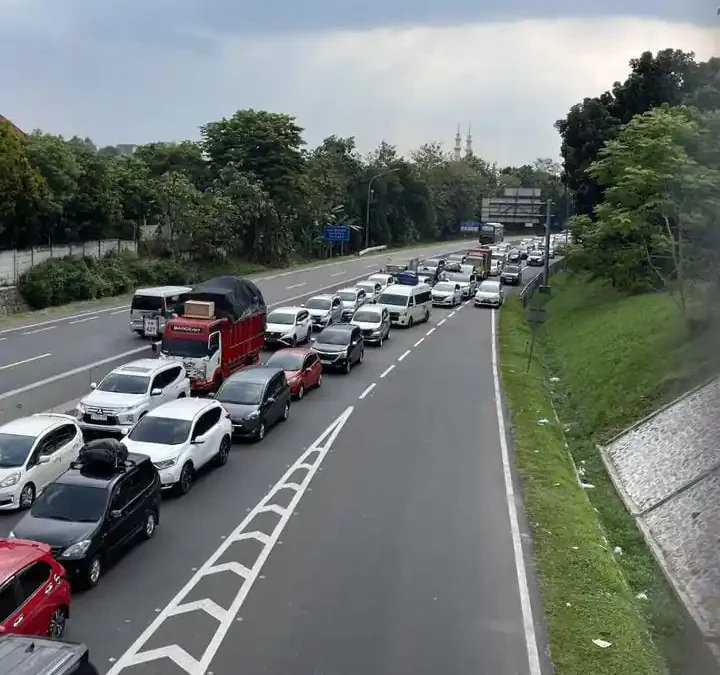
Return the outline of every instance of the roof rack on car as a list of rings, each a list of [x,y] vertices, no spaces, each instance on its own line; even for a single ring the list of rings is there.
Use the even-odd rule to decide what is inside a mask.
[[[81,449],[77,459],[70,464],[72,469],[94,469],[100,472],[123,472],[135,466],[136,462],[130,459],[127,447],[119,441],[109,438],[104,438],[87,442]]]

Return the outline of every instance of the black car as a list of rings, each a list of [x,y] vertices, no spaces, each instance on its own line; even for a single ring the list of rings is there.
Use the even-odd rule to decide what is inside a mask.
[[[350,372],[354,364],[363,362],[364,356],[364,340],[361,329],[356,325],[345,325],[331,326],[323,331],[314,341],[314,346],[324,368],[331,368],[340,369],[346,374]]]
[[[157,470],[148,456],[128,452],[124,445],[113,439],[100,439],[86,444],[80,451],[78,458],[69,469],[46,487],[29,511],[16,525],[10,536],[47,543],[51,547],[53,557],[64,566],[70,579],[87,588],[96,586],[106,565],[138,538],[151,539],[159,522],[159,511],[161,496],[161,481]]]
[[[0,638],[0,675],[98,675],[98,671],[89,659],[89,650],[85,645],[41,637],[18,635],[7,635]]]
[[[278,367],[260,366],[251,366],[231,375],[223,384],[215,395],[216,400],[220,401],[230,416],[233,428],[233,437],[244,438],[260,441],[265,437],[266,431],[277,423],[288,419],[290,411],[291,392],[284,371]],[[333,328],[325,328],[325,332]]]

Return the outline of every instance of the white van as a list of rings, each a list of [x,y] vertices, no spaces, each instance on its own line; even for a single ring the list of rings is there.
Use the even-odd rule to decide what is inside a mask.
[[[415,285],[407,285],[396,283],[386,289],[378,296],[377,305],[388,309],[392,325],[406,326],[411,327],[413,324],[429,320],[432,304],[432,291],[429,285],[422,283]]]
[[[131,330],[141,336],[155,338],[163,334],[166,321],[171,318],[179,302],[180,296],[191,291],[192,287],[180,286],[165,286],[160,287],[137,289],[134,293],[131,304],[129,325]]]

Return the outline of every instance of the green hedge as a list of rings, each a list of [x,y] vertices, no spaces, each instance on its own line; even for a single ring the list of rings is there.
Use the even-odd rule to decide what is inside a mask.
[[[195,267],[179,261],[162,259],[149,260],[140,258],[130,253],[125,252],[111,255],[99,260],[88,258],[73,259],[67,258],[46,260],[22,274],[18,281],[18,290],[31,308],[38,309],[66,304],[72,302],[114,296],[130,292],[138,287],[171,284],[192,284],[198,279],[199,270]]]

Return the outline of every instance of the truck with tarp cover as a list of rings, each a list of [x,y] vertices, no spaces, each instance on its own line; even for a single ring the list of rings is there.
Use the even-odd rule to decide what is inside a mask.
[[[160,358],[182,362],[190,379],[193,392],[215,391],[230,374],[246,366],[257,363],[264,343],[267,309],[262,293],[252,281],[232,276],[220,276],[196,285],[187,293],[181,295],[175,316],[167,322],[162,341],[153,345]]]

